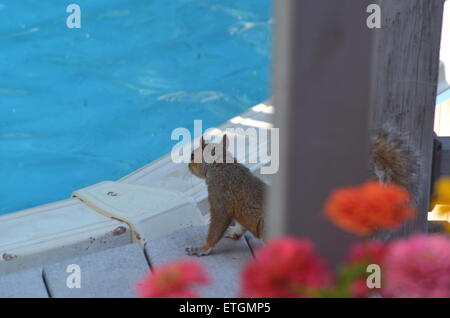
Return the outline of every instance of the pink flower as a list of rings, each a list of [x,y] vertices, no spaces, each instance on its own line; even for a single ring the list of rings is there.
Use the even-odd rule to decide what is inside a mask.
[[[370,293],[370,291],[367,286],[366,281],[367,280],[363,278],[359,278],[352,282],[350,288],[350,293],[352,297],[363,298],[367,297]]]
[[[450,239],[446,236],[434,234],[435,235],[416,235],[410,238],[396,241],[392,243],[386,254],[383,280],[386,285],[383,289],[383,294],[388,297],[406,297],[410,298],[423,297],[450,297]]]
[[[263,248],[257,251],[255,258],[244,269],[242,275],[242,295],[245,297],[265,297],[280,298],[305,297],[314,295],[314,290],[326,286],[331,283],[331,274],[326,264],[314,251],[312,241],[305,239],[285,238],[271,241]]]
[[[346,273],[346,278],[350,280],[349,293],[352,297],[367,297],[375,292],[373,289],[369,289],[366,282],[368,275],[367,270],[367,266],[371,264],[376,264],[382,266],[388,246],[387,243],[376,241],[368,241],[370,242],[356,243],[351,247],[346,265],[343,269],[343,273]]]
[[[142,298],[189,298],[198,297],[197,293],[192,291],[192,287],[195,285],[206,285],[210,282],[201,263],[190,260],[182,260],[180,261],[174,261],[154,270],[153,272],[148,274],[137,286],[138,292],[138,296]]]
[[[363,262],[369,264],[376,264],[380,265],[382,264],[388,247],[387,243],[382,242],[378,241],[371,241],[362,243],[359,242],[354,244],[351,248],[349,253],[348,262],[350,264],[360,263]]]

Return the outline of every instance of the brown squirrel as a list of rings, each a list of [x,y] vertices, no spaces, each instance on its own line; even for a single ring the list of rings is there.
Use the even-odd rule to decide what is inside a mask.
[[[239,239],[248,230],[258,238],[263,239],[264,223],[264,208],[263,203],[267,185],[253,174],[248,168],[236,161],[231,153],[227,151],[228,141],[225,133],[220,144],[207,145],[201,137],[201,146],[192,152],[189,168],[192,174],[200,178],[205,179],[208,191],[208,198],[210,205],[210,223],[205,245],[201,247],[186,248],[187,255],[207,256],[216,244],[223,236],[234,239]],[[402,138],[391,131],[380,131],[375,134],[371,141],[371,163],[373,175],[377,177],[380,182],[387,183],[396,183],[405,187],[410,191],[414,190],[415,181],[419,170],[419,163],[418,156],[406,146]],[[210,145],[210,155],[215,156],[215,150],[219,149],[222,153],[217,156],[224,160],[205,160],[205,148]],[[234,221],[235,225],[230,227]]]

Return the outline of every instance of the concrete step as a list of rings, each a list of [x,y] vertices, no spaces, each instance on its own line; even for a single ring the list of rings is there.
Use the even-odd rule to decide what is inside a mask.
[[[212,285],[200,288],[199,292],[202,297],[214,297],[225,298],[238,297],[240,293],[240,275],[242,267],[252,258],[252,254],[244,236],[239,240],[232,240],[224,237],[216,246],[210,255],[201,257],[193,256],[187,256],[185,253],[185,247],[203,246],[207,232],[207,226],[197,226],[183,229],[161,238],[154,240],[148,240],[145,249],[152,266],[153,267],[162,265],[170,261],[189,258],[200,261],[206,268],[210,277],[212,278]]]
[[[51,297],[64,298],[127,298],[136,297],[136,283],[141,279],[146,276],[150,269],[142,249],[138,243],[122,246],[68,260],[55,264],[49,265],[44,267],[44,276]],[[72,264],[78,265],[80,270],[80,288],[69,288],[67,285],[67,279],[74,272],[67,272],[68,266]]]
[[[47,298],[49,297],[43,278],[42,272],[42,268],[34,268],[1,276],[0,277],[0,298]]]

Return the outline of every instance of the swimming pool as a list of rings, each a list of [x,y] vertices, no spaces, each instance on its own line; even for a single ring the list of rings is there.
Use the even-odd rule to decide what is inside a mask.
[[[50,0],[0,0],[0,214],[7,213],[66,198],[75,190],[105,180],[115,180],[168,152],[176,142],[170,140],[171,131],[178,126],[193,129],[194,119],[202,119],[204,128],[215,126],[269,97],[270,46],[272,21],[271,0],[147,0],[74,0],[81,8],[81,29],[69,29],[66,25],[66,6],[70,3]]]

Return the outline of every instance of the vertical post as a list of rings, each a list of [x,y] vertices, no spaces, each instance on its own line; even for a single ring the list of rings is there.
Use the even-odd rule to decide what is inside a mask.
[[[274,178],[272,189],[269,197],[268,236],[292,235],[308,237],[314,241],[320,253],[335,263],[342,260],[353,237],[337,228],[326,219],[323,213],[323,204],[330,191],[340,186],[362,183],[368,176],[368,120],[370,103],[372,31],[368,29],[366,22],[368,1],[342,0],[337,1],[317,0],[276,0],[276,14],[274,100],[276,107],[275,124],[280,130],[280,171]]]
[[[390,122],[408,138],[409,146],[417,150],[421,159],[421,169],[417,189],[415,196],[419,212],[415,220],[404,226],[396,235],[406,235],[415,231],[427,231],[427,214],[429,207],[433,146],[433,129],[435,105],[439,67],[439,55],[443,9],[443,0],[433,0],[429,1],[417,0],[378,0],[382,14],[382,28],[376,31],[375,44],[375,73],[371,122],[372,128],[380,128],[385,122]]]

